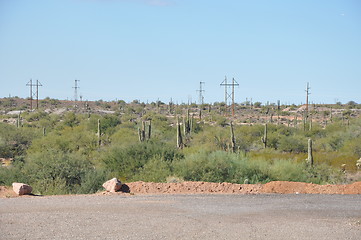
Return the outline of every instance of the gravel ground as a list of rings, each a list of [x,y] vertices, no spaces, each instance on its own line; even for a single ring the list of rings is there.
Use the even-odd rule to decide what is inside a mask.
[[[361,195],[322,195],[292,194],[285,195],[273,194],[251,195],[199,195],[83,195],[38,197],[28,196],[16,198],[0,199],[0,239],[152,239],[318,239],[361,239]]]

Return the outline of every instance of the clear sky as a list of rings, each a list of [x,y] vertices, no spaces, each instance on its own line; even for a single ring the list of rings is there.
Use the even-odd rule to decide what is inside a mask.
[[[235,89],[236,102],[244,102],[246,98],[261,102],[304,103],[306,83],[310,83],[311,91],[310,102],[323,103],[347,102],[351,100],[361,103],[361,1],[357,0],[169,0],[0,0],[0,97],[16,96],[28,97],[29,89],[26,85],[30,79],[39,80],[43,85],[39,91],[40,98],[74,99],[74,79],[80,79],[78,93],[88,100],[109,100],[122,99],[128,102],[137,99],[146,102],[160,100],[168,103],[172,97],[175,103],[187,102],[189,98],[198,102],[199,81],[205,82],[204,102],[224,101],[224,90],[220,85],[226,75],[229,80],[234,77],[240,86]]]

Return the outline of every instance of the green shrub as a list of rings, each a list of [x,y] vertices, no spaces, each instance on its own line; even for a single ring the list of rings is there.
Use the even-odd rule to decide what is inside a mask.
[[[307,139],[303,137],[299,136],[295,136],[291,135],[293,136],[284,136],[280,137],[279,143],[278,146],[278,150],[286,152],[294,152],[299,153],[306,152],[307,150]]]
[[[166,161],[160,156],[155,156],[151,159],[150,159],[133,179],[136,181],[137,180],[149,182],[166,182],[168,175],[169,177],[172,173],[171,168],[171,162],[167,161]]]
[[[155,157],[161,157],[165,161],[170,162],[178,158],[182,158],[182,154],[178,153],[176,149],[170,147],[164,144],[154,143],[150,141],[150,142],[137,143],[128,147],[119,147],[115,146],[109,149],[109,151],[105,152],[103,157],[103,161],[105,168],[111,171],[114,175],[118,177],[122,177],[128,180],[133,180],[138,173],[139,173],[149,160]]]
[[[238,158],[236,154],[232,154],[222,151],[217,151],[215,152],[202,152],[194,154],[189,155],[175,163],[175,171],[176,175],[182,177],[188,181],[198,181],[221,182],[232,182],[235,169],[234,161]]]
[[[272,180],[270,176],[269,169],[269,162],[265,161],[254,160],[250,160],[246,158],[242,158],[235,162],[235,168],[236,168],[234,177],[232,182],[241,184],[245,182],[252,183],[250,184],[263,183],[268,182]]]
[[[81,184],[78,190],[77,189],[77,193],[85,194],[94,193],[98,191],[103,190],[102,184],[106,181],[113,177],[111,177],[108,172],[102,169],[91,169],[85,173],[82,179]]]
[[[28,155],[22,172],[29,178],[29,183],[34,186],[35,190],[42,194],[53,194],[76,193],[82,182],[82,178],[85,176],[86,172],[91,169],[91,165],[89,161],[85,160],[83,156],[75,153],[70,153],[53,150],[45,150],[42,152],[38,152]]]
[[[28,128],[17,128],[11,125],[3,123],[0,123],[0,157],[7,158],[12,158],[18,156],[24,155],[27,149],[35,138],[40,135],[34,129]]]
[[[97,139],[95,133],[87,132],[85,126],[81,125],[81,126],[70,127],[66,127],[61,130],[56,131],[50,133],[44,137],[36,139],[33,143],[29,150],[29,153],[33,153],[40,152],[46,150],[54,150],[64,152],[79,152],[85,155],[89,154],[97,148]]]
[[[307,177],[307,182],[309,182],[317,184],[335,184],[346,183],[346,178],[342,171],[338,170],[338,171],[325,164],[319,164],[311,168],[306,168],[305,173]]]
[[[305,163],[298,163],[293,160],[275,160],[269,167],[270,179],[280,181],[290,181],[305,182],[307,181],[307,177],[304,171],[307,167]]]
[[[67,112],[64,116],[63,121],[64,125],[69,127],[73,127],[77,126],[80,122],[80,120],[77,115],[73,112]]]
[[[20,182],[27,183],[29,179],[28,179],[26,175],[23,174],[22,169],[24,164],[22,163],[24,162],[16,161],[13,164],[13,165],[6,167],[0,167],[0,185],[11,186],[13,182]]]

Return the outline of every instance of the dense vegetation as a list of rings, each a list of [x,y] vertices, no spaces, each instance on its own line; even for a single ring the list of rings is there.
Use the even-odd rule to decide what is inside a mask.
[[[177,148],[177,119],[175,115],[187,117],[186,107],[173,110],[172,114],[162,113],[159,104],[144,104],[136,103],[132,105],[117,103],[121,107],[113,113],[100,114],[70,110],[60,114],[48,113],[42,110],[21,113],[21,122],[17,128],[18,115],[10,116],[14,124],[0,123],[0,158],[14,158],[10,166],[0,168],[0,185],[9,185],[16,181],[32,184],[35,193],[44,194],[89,193],[98,191],[105,180],[116,177],[124,181],[146,181],[165,182],[170,179],[219,182],[244,183],[262,183],[275,180],[300,181],[318,183],[343,183],[348,181],[340,165],[347,164],[343,167],[349,174],[356,171],[356,160],[361,157],[361,117],[350,117],[346,120],[336,117],[325,126],[315,121],[312,125],[268,123],[267,144],[265,149],[261,138],[264,134],[264,124],[258,123],[243,124],[235,118],[226,118],[220,112],[212,111],[207,106],[203,106],[206,113],[201,120],[195,105],[189,109],[195,116],[190,127],[190,132],[185,135],[182,128],[184,148]],[[151,137],[140,142],[138,134],[143,127],[141,122],[151,120]],[[310,138],[314,140],[314,167],[306,165],[307,151],[307,141]],[[232,141],[230,133],[230,120],[234,121],[234,133],[236,145],[232,148]],[[98,119],[100,119],[100,136],[98,137]],[[9,115],[1,117],[9,120]]]

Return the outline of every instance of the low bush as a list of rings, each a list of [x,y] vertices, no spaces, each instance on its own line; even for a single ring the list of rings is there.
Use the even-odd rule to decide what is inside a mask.
[[[221,150],[216,152],[202,152],[190,155],[176,162],[174,168],[174,173],[185,180],[194,181],[224,182],[239,183],[265,183],[271,181],[294,181],[320,183],[325,183],[343,181],[342,176],[339,171],[333,169],[327,165],[321,164],[313,168],[308,166],[304,161],[300,162],[290,159],[270,159],[272,160],[258,159],[252,160],[233,153],[228,153]]]
[[[46,150],[44,151],[31,154],[27,156],[25,165],[22,171],[29,179],[29,183],[35,188],[33,189],[41,194],[55,194],[76,193],[82,182],[82,180],[86,174],[91,168],[91,163],[83,158],[80,154],[63,152],[52,150]]]
[[[157,182],[165,182],[167,181],[167,177],[172,174],[171,166],[171,162],[170,161],[166,161],[160,156],[155,156],[149,160],[140,170],[138,174],[133,177],[133,180],[136,181]]]
[[[164,161],[171,162],[175,159],[182,158],[183,155],[173,148],[168,145],[164,144],[154,143],[150,141],[150,142],[137,143],[128,147],[112,147],[106,152],[102,158],[103,163],[105,168],[107,169],[116,176],[125,178],[127,180],[133,180],[136,176],[142,172],[144,167],[149,161],[155,157],[159,157]]]
[[[103,190],[102,184],[113,177],[109,173],[109,172],[103,169],[91,169],[86,172],[82,178],[81,185],[80,184],[78,191],[77,189],[77,193],[85,194],[92,193]]]

